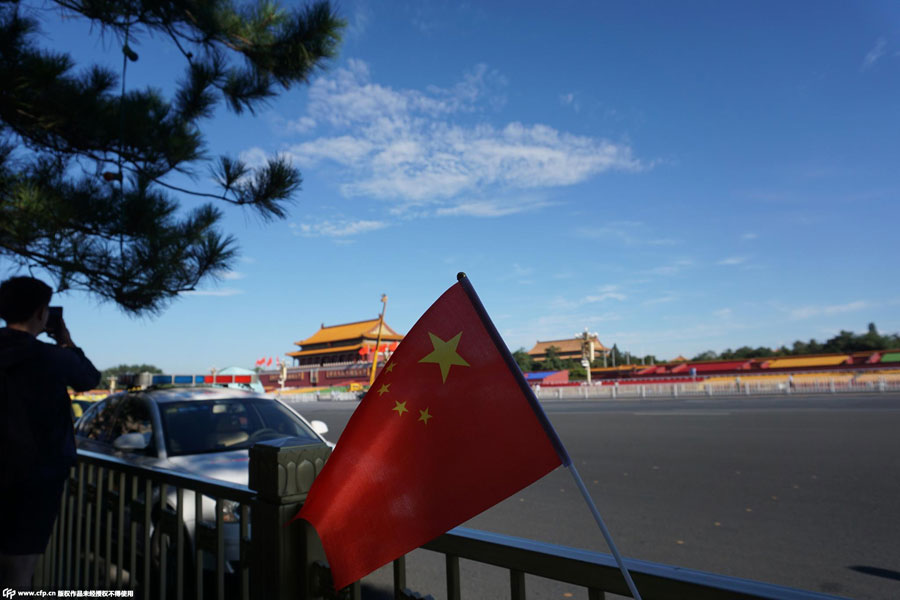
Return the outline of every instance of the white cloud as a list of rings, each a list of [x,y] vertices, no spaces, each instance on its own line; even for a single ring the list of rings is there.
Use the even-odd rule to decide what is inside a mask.
[[[348,26],[345,34],[346,38],[362,38],[368,29],[373,16],[371,8],[365,4],[354,6],[354,10],[348,21]]]
[[[789,310],[790,318],[797,319],[804,319],[819,316],[828,316],[866,309],[872,305],[868,302],[860,300],[844,304],[823,306],[807,306]]]
[[[501,334],[511,348],[524,347],[529,350],[538,340],[546,341],[578,336],[587,327],[591,332],[599,330],[601,343],[612,346],[611,336],[605,332],[609,329],[605,324],[623,320],[622,316],[613,312],[605,312],[597,314],[562,314],[558,313],[548,314],[535,319],[524,321],[518,319],[515,326],[502,328]]]
[[[746,233],[742,234],[741,239],[746,241],[753,240],[758,238],[758,234],[751,232]]]
[[[347,197],[363,196],[394,202],[396,211],[404,212],[414,207],[437,205],[430,215],[502,216],[520,211],[483,198],[509,195],[512,190],[534,190],[572,185],[607,171],[639,171],[649,167],[635,157],[629,145],[596,138],[576,135],[542,124],[509,123],[499,127],[485,123],[467,125],[463,115],[483,112],[486,106],[500,102],[504,78],[482,64],[465,74],[460,82],[448,88],[430,86],[424,90],[398,89],[374,83],[367,63],[353,59],[348,66],[316,80],[310,85],[308,119],[331,128],[330,135],[288,147],[287,151],[301,167],[332,163],[344,170],[341,191]]]
[[[290,121],[287,125],[288,131],[301,134],[310,132],[316,127],[317,123],[313,118],[307,116],[303,116],[293,121]]]
[[[289,150],[290,155],[302,166],[313,166],[324,160],[330,160],[345,166],[352,166],[371,154],[373,147],[368,141],[350,136],[340,136],[331,138],[322,138],[315,141],[292,146]]]
[[[221,278],[225,280],[238,280],[243,279],[247,276],[245,273],[234,271],[227,271],[220,274]]]
[[[667,246],[678,245],[682,241],[672,238],[659,238],[654,236],[645,223],[638,221],[612,221],[600,227],[580,227],[575,231],[580,236],[633,246]]]
[[[552,203],[541,200],[516,200],[496,199],[492,200],[480,200],[462,201],[455,205],[442,207],[434,211],[435,216],[463,216],[486,217],[499,217],[538,210]]]
[[[518,264],[519,263],[514,263],[512,267],[514,274],[518,276],[524,276],[529,275],[533,273],[534,269],[530,267],[524,267]]]
[[[742,264],[747,261],[747,257],[729,257],[718,261],[716,264],[722,266],[733,266]]]
[[[643,302],[642,305],[647,306],[652,306],[654,305],[672,302],[678,299],[678,296],[672,293],[666,293],[666,294],[649,299]]]
[[[575,93],[570,93],[564,94],[560,94],[559,97],[560,103],[564,106],[571,107],[577,114],[581,109],[581,105],[577,98]]]
[[[661,265],[641,272],[651,275],[673,276],[678,274],[687,268],[694,265],[694,261],[690,259],[679,259],[667,265]]]
[[[612,300],[623,301],[627,299],[627,296],[623,293],[611,291],[607,291],[596,295],[590,295],[583,298],[583,303],[592,303],[601,302],[607,300]]]
[[[873,68],[877,61],[885,55],[887,42],[882,36],[876,40],[874,47],[865,55],[861,66],[861,70],[867,70]]]
[[[726,319],[731,317],[733,313],[732,309],[728,308],[723,308],[713,312],[713,315],[721,319]]]
[[[304,224],[290,223],[289,226],[295,235],[309,237],[318,237],[320,236],[342,238],[385,228],[389,225],[383,221],[371,220],[358,220],[354,221],[325,221],[314,224],[302,223]]]
[[[239,154],[239,159],[249,167],[254,169],[265,166],[268,161],[268,155],[262,148],[256,147],[252,147],[246,150],[245,150]]]
[[[598,303],[610,300],[623,301],[627,299],[627,295],[621,292],[619,286],[615,285],[607,285],[598,289],[597,293],[588,295],[581,298],[572,300],[562,297],[558,297],[553,300],[550,307],[555,311],[569,311],[577,309],[585,305]]]

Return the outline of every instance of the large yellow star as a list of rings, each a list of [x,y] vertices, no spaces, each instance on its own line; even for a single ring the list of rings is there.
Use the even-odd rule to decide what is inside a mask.
[[[433,347],[433,351],[423,358],[419,360],[419,363],[437,363],[440,367],[442,376],[442,380],[445,384],[451,365],[466,366],[470,366],[456,351],[462,332],[460,332],[450,340],[446,341],[442,340],[434,334],[429,332],[429,334]]]

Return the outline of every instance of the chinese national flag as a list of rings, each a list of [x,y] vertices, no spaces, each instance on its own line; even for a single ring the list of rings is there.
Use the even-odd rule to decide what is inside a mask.
[[[334,451],[311,488],[308,499],[297,516],[311,523],[322,541],[332,571],[335,589],[340,589],[480,513],[569,461],[561,444],[465,276],[461,274],[460,281],[441,296],[414,325],[353,414]]]

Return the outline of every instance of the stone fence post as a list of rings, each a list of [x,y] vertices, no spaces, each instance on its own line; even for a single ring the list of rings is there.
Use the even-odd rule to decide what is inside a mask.
[[[300,509],[316,476],[320,473],[331,452],[330,447],[323,443],[295,446],[296,439],[286,438],[259,443],[250,449],[249,476],[249,487],[258,493],[251,507],[250,558],[251,598],[282,599],[305,599],[310,597],[310,581],[311,565],[316,561],[325,561],[324,552],[313,528],[301,520],[287,525]]]

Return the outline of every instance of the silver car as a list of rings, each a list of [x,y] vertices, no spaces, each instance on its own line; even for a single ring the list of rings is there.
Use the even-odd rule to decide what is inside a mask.
[[[77,448],[114,456],[134,464],[218,479],[241,485],[248,484],[249,448],[259,441],[288,437],[297,438],[297,445],[318,442],[334,446],[321,436],[329,429],[322,421],[309,422],[284,403],[262,394],[227,388],[164,388],[114,394],[88,408],[76,424],[75,432]],[[239,555],[239,506],[231,501],[224,504],[226,569],[230,572]],[[187,542],[193,544],[195,523],[193,492],[184,491],[184,525]],[[215,502],[204,496],[201,520],[215,523]],[[173,491],[168,502],[173,508],[175,503]]]

